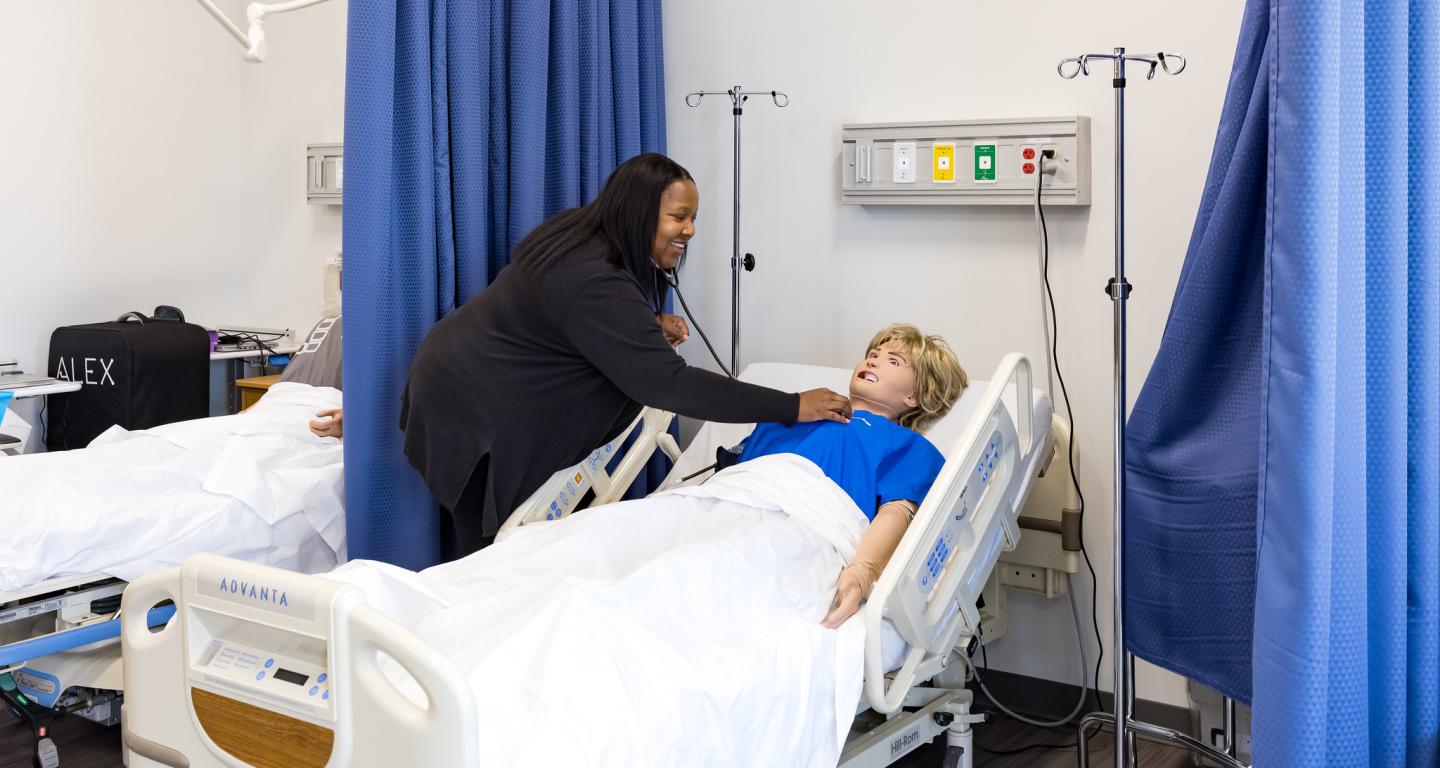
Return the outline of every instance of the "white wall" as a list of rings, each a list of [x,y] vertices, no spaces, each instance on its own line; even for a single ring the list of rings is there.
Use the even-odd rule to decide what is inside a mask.
[[[0,359],[18,358],[26,370],[43,370],[51,330],[60,325],[111,320],[128,310],[152,311],[158,303],[178,306],[197,319],[234,317],[242,308],[240,205],[242,62],[213,21],[191,2],[124,4],[95,1],[12,4],[0,25],[0,99],[5,113],[0,128]]]
[[[1101,686],[1109,690],[1112,506],[1112,308],[1101,290],[1113,266],[1113,103],[1108,70],[1086,80],[1062,81],[1054,70],[1059,58],[1126,45],[1134,51],[1173,50],[1189,56],[1190,67],[1180,78],[1132,79],[1127,101],[1128,181],[1127,272],[1135,288],[1130,303],[1130,401],[1137,393],[1156,351],[1198,204],[1239,29],[1241,0],[1218,3],[986,3],[927,0],[882,4],[864,1],[699,3],[677,0],[664,4],[669,150],[697,177],[702,195],[701,225],[684,279],[690,304],[728,358],[731,173],[731,117],[722,96],[691,110],[683,102],[686,91],[742,86],[789,91],[793,103],[783,111],[753,98],[744,117],[743,248],[756,254],[760,266],[743,281],[743,361],[775,360],[849,366],[874,329],[890,321],[908,321],[949,338],[972,376],[985,379],[1004,353],[1018,349],[1043,366],[1032,214],[1028,208],[858,207],[838,203],[841,123],[1083,114],[1093,117],[1093,204],[1087,209],[1049,209],[1053,281],[1061,329],[1061,361],[1073,403],[1087,509],[1085,539],[1100,580],[1099,616],[1107,653]],[[998,669],[1073,683],[1080,679],[1068,604],[1011,594],[1009,635],[989,648],[989,662]],[[1138,697],[1184,705],[1182,680],[1142,663],[1137,683]],[[1089,621],[1090,577],[1076,579],[1093,664],[1094,650]],[[692,362],[712,366],[702,345],[692,341],[684,352]]]
[[[783,111],[753,101],[745,115],[745,246],[761,264],[745,281],[745,357],[848,366],[871,331],[887,321],[906,320],[949,337],[973,376],[982,377],[1011,349],[1042,360],[1030,211],[1023,209],[849,207],[838,203],[839,129],[844,122],[1079,114],[1094,118],[1094,204],[1085,210],[1051,210],[1052,269],[1062,327],[1061,357],[1073,400],[1088,508],[1086,539],[1101,579],[1100,619],[1109,658],[1111,308],[1099,290],[1111,271],[1113,105],[1106,75],[1068,83],[1053,74],[1058,58],[1125,45],[1183,51],[1192,63],[1182,77],[1132,81],[1129,102],[1129,229],[1131,401],[1153,359],[1194,217],[1238,29],[1241,3],[957,3],[927,0],[881,6],[862,0],[778,3],[736,0],[729,3],[666,2],[664,12],[670,150],[701,182],[702,222],[685,277],[687,297],[725,356],[729,312],[730,118],[718,100],[688,110],[684,92],[741,85],[789,90],[794,103]],[[304,204],[304,144],[342,139],[345,1],[269,19],[270,61],[244,65],[239,48],[193,2],[148,3],[142,12],[104,2],[34,3],[10,9],[0,31],[0,86],[10,118],[0,122],[0,296],[0,358],[19,357],[26,368],[42,368],[50,330],[59,325],[109,319],[125,311],[175,303],[197,320],[308,328],[323,304],[324,259],[340,246],[340,209]],[[1010,635],[990,648],[990,663],[1000,669],[1066,681],[1077,680],[1068,606],[1012,594]],[[1183,705],[1178,678],[1142,668],[1139,696]],[[697,339],[686,351],[693,362],[710,365]],[[1083,607],[1090,594],[1087,575],[1078,581]],[[224,7],[239,19],[240,2],[225,0]]]
[[[306,144],[342,142],[347,0],[334,0],[304,10],[269,17],[265,22],[270,55],[263,64],[245,66],[243,82],[243,194],[244,322],[261,327],[289,327],[301,336],[319,319],[325,298],[325,280],[335,281],[336,273],[325,268],[325,261],[341,248],[342,206],[307,204],[305,197]]]
[[[94,1],[30,4],[10,9],[0,31],[0,88],[9,118],[0,121],[0,329],[0,361],[16,357],[27,371],[44,369],[51,330],[61,325],[109,320],[128,310],[151,311],[158,303],[178,305],[194,322],[292,328],[301,335],[316,321],[338,275],[323,265],[341,246],[341,208],[305,203],[305,145],[342,141],[346,3],[342,0],[267,19],[270,58],[260,65],[244,63],[241,48],[197,3],[179,0],[133,8]],[[231,19],[244,19],[242,0],[220,0]],[[15,411],[33,422],[38,406],[25,400]]]

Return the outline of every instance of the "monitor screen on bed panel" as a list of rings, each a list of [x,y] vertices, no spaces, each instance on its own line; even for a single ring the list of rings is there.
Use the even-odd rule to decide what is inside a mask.
[[[273,676],[277,679],[294,684],[298,686],[302,686],[308,681],[309,677],[293,671],[281,668],[277,668]]]

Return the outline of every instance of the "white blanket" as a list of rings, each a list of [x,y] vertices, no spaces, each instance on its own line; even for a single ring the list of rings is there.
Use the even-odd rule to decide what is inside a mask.
[[[806,459],[780,454],[733,467],[703,485],[585,511],[563,520],[524,526],[490,548],[459,561],[415,573],[372,562],[351,562],[329,576],[361,586],[372,603],[451,659],[466,676],[478,704],[478,737],[482,764],[508,766],[835,766],[861,694],[863,627],[855,620],[834,631],[819,626],[833,596],[836,578],[868,522],[848,496]],[[392,665],[391,680],[415,699],[415,683]]]
[[[113,426],[84,449],[0,459],[0,590],[15,590],[54,576],[97,571],[128,580],[155,569],[180,565],[191,553],[210,552],[308,572],[327,570],[344,557],[343,448],[339,439],[314,437],[306,426],[317,410],[340,406],[338,390],[286,383],[276,385],[246,414],[189,421],[133,432]]]

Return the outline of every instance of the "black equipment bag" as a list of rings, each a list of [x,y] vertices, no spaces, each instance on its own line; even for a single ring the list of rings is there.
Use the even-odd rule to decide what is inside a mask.
[[[202,327],[178,320],[154,319],[132,312],[115,321],[57,328],[52,334],[49,349],[48,375],[58,379],[81,382],[84,386],[77,392],[49,396],[46,441],[49,451],[81,448],[114,424],[129,429],[143,429],[169,423],[208,416],[210,334]]]

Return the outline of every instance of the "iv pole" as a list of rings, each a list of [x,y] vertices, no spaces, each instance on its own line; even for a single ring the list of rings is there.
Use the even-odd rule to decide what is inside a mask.
[[[769,95],[776,107],[783,108],[789,106],[788,94],[776,91],[746,91],[737,85],[726,91],[698,91],[687,94],[685,101],[688,107],[698,107],[706,95],[728,95],[732,103],[734,150],[733,214],[732,275],[732,337],[730,375],[739,376],[740,326],[740,283],[742,271],[753,271],[755,264],[754,254],[748,253],[741,257],[740,249],[741,213],[740,209],[741,171],[741,120],[744,104],[751,95]]]
[[[1160,67],[1169,75],[1178,75],[1186,68],[1185,58],[1176,54],[1126,54],[1125,48],[1117,46],[1112,54],[1088,54],[1062,60],[1056,68],[1061,78],[1072,79],[1082,74],[1089,76],[1088,63],[1096,59],[1113,63],[1112,85],[1115,97],[1115,271],[1104,289],[1114,308],[1114,528],[1114,714],[1092,713],[1081,720],[1078,737],[1078,766],[1088,768],[1088,733],[1093,726],[1111,726],[1115,732],[1115,768],[1129,768],[1135,763],[1135,735],[1176,744],[1228,768],[1248,768],[1236,758],[1233,701],[1226,697],[1224,709],[1225,750],[1221,750],[1169,728],[1134,719],[1134,655],[1125,650],[1123,617],[1124,587],[1122,560],[1124,541],[1126,366],[1126,303],[1131,289],[1124,272],[1124,152],[1126,65],[1130,61],[1148,64],[1147,80],[1152,79]]]

